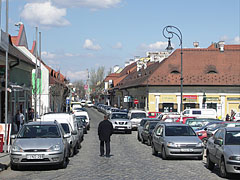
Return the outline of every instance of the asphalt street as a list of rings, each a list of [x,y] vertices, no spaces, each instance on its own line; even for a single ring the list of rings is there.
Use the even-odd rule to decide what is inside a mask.
[[[0,179],[3,180],[11,179],[18,180],[44,180],[55,180],[53,179],[62,180],[70,179],[93,180],[99,180],[103,179],[106,180],[115,179],[119,180],[124,179],[149,179],[153,180],[160,179],[174,180],[175,179],[180,180],[182,179],[187,180],[191,179],[204,180],[212,180],[221,179],[218,174],[218,170],[210,171],[205,167],[205,158],[201,161],[194,159],[178,159],[163,161],[160,156],[158,157],[152,155],[150,147],[139,142],[136,138],[137,134],[135,130],[132,134],[113,134],[111,142],[111,157],[109,158],[99,156],[99,140],[97,134],[97,127],[99,122],[103,119],[103,115],[95,109],[88,109],[91,120],[91,127],[89,132],[85,135],[82,147],[76,155],[70,159],[69,163],[66,169],[57,169],[50,167],[28,167],[24,168],[19,171],[12,171],[11,168],[0,173]]]

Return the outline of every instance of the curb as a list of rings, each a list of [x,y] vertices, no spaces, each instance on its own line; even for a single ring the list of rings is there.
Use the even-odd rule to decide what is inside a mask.
[[[2,155],[0,154],[0,173],[1,172],[5,170],[7,170],[7,169],[10,165],[9,154],[6,154]]]

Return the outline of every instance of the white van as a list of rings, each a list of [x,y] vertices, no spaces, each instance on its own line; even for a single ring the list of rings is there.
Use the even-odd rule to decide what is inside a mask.
[[[77,148],[80,148],[81,144],[80,145],[81,141],[79,138],[80,134],[79,133],[76,119],[74,114],[64,113],[47,113],[42,116],[40,121],[55,121],[55,120],[59,123],[60,123],[64,130],[66,134],[70,134],[70,138],[67,139],[70,146],[70,151],[69,149],[70,155],[71,156],[72,156],[77,152]]]
[[[187,117],[193,117],[208,118],[212,118],[216,119],[217,117],[217,113],[215,109],[185,109],[181,114],[184,118],[184,116]]]

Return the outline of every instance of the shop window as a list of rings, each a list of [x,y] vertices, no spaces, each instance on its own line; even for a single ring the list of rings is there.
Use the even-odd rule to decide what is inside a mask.
[[[177,104],[171,103],[160,103],[159,106],[159,112],[177,112]]]

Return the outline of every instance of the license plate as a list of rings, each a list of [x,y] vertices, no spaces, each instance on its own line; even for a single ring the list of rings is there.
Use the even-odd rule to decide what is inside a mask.
[[[117,129],[123,130],[126,128],[119,128]]]
[[[43,155],[27,155],[27,159],[43,159]]]
[[[181,152],[193,152],[193,149],[181,149]]]

